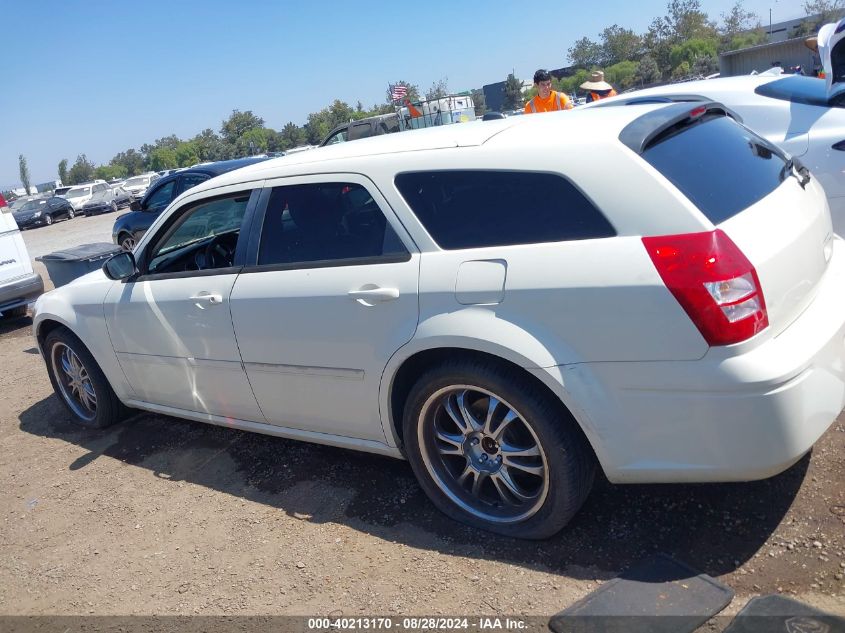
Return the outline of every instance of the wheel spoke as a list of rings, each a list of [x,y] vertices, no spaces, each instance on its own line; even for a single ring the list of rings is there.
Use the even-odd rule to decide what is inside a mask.
[[[473,483],[471,492],[474,496],[479,497],[480,495],[481,486],[486,478],[490,474],[484,471],[479,471],[481,472],[476,472],[475,479]]]
[[[516,457],[540,457],[540,452],[539,447],[535,445],[529,448],[523,448],[510,445],[505,443],[500,443],[500,449],[505,459]]]
[[[448,447],[445,447],[438,445],[437,450],[443,455],[463,455],[463,437],[461,436],[449,434],[438,430],[435,434],[437,439],[449,445]]]
[[[458,484],[463,485],[469,475],[475,472],[468,463],[467,464],[463,472],[458,476],[457,480]]]
[[[491,395],[488,400],[488,407],[485,422],[483,426],[483,432],[488,435],[492,434],[492,424],[495,412],[498,407],[501,403],[498,399]]]
[[[510,494],[511,494],[518,500],[524,502],[532,500],[532,496],[521,489],[513,480],[507,467],[503,467],[498,471],[498,476],[501,481]]]
[[[95,408],[96,406],[97,400],[95,391],[93,385],[90,381],[86,381],[82,383],[82,387],[83,387],[81,391],[85,393],[88,399]]]
[[[517,413],[510,409],[492,434],[495,439],[500,442],[505,432],[510,425],[510,424],[519,419]]]
[[[474,417],[466,400],[466,396],[468,392],[465,390],[458,394],[456,398],[459,410],[467,426],[470,431],[478,431],[481,429],[481,425]]]
[[[61,355],[61,361],[62,369],[68,377],[72,378],[72,369],[68,355],[68,350],[64,350]]]
[[[471,428],[466,422],[461,414],[455,410],[455,408],[451,395],[445,399],[444,408],[449,416],[461,432],[465,435],[471,432]]]
[[[512,496],[506,492],[507,488],[500,477],[498,473],[493,473],[490,478],[499,496],[506,505],[513,506],[517,505]]]
[[[544,469],[542,465],[534,466],[527,465],[514,461],[507,457],[503,458],[503,464],[508,467],[518,469],[533,475],[542,477],[544,473]]]

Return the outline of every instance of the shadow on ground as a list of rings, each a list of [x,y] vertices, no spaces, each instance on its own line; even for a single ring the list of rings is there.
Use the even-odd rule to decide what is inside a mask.
[[[734,484],[666,485],[612,485],[600,476],[585,506],[560,534],[543,543],[518,541],[475,531],[445,518],[426,500],[406,462],[356,452],[281,439],[151,414],[141,414],[104,432],[75,427],[55,395],[35,404],[20,415],[22,431],[39,436],[55,438],[87,448],[90,452],[67,466],[71,470],[80,470],[103,455],[153,471],[156,476],[174,481],[186,481],[270,506],[292,515],[310,515],[310,521],[340,523],[387,540],[473,558],[494,559],[577,577],[596,578],[596,569],[613,576],[650,552],[664,551],[713,576],[730,572],[757,552],[781,521],[796,496],[809,465],[809,455],[783,474],[761,482]]]

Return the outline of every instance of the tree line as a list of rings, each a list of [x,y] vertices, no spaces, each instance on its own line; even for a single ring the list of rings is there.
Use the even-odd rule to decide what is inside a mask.
[[[745,9],[742,0],[737,0],[728,13],[722,13],[719,21],[712,20],[702,8],[699,0],[670,0],[665,15],[654,18],[646,31],[640,34],[616,24],[606,27],[595,40],[585,36],[577,40],[567,51],[571,64],[578,69],[572,76],[553,81],[554,89],[568,94],[575,93],[580,85],[588,80],[591,70],[602,69],[606,80],[619,90],[646,86],[668,81],[705,77],[719,71],[719,53],[745,48],[768,42],[767,31],[756,14]],[[814,35],[822,25],[838,19],[845,10],[845,0],[807,0],[802,4],[808,18],[802,22],[795,36]],[[536,95],[534,88],[528,95],[517,94],[505,84],[506,108],[519,107],[524,99]]]

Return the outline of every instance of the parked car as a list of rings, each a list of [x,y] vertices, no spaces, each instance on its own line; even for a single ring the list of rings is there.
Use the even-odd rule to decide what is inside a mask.
[[[64,218],[71,219],[75,217],[75,212],[71,203],[63,198],[55,196],[48,198],[29,201],[13,212],[18,228],[23,229],[52,224],[55,220]]]
[[[158,174],[145,174],[127,179],[123,185],[123,189],[132,195],[134,199],[139,199],[143,197],[152,183],[159,179]]]
[[[779,148],[736,123],[719,104],[680,103],[578,110],[387,135],[319,149],[226,173],[180,194],[131,252],[119,253],[100,270],[38,299],[33,325],[54,389],[77,423],[99,428],[122,419],[126,406],[225,426],[406,458],[432,503],[448,515],[480,529],[526,538],[545,538],[565,526],[588,494],[597,464],[611,482],[691,482],[752,480],[772,476],[799,460],[836,419],[845,404],[845,242],[834,236],[823,189],[816,178],[796,168]]]
[[[84,216],[90,216],[117,211],[118,207],[116,199],[116,190],[109,186],[99,187],[89,200],[82,207],[80,211]]]
[[[111,189],[105,182],[95,182],[71,187],[63,196],[67,201],[71,203],[76,212],[80,212],[86,203],[87,203],[95,196],[100,196]]]
[[[128,208],[133,200],[133,196],[122,187],[111,187],[114,194],[114,199],[118,209],[124,208]]]
[[[187,190],[220,174],[268,159],[268,157],[251,157],[247,158],[209,163],[185,169],[160,179],[156,183],[141,200],[134,199],[130,204],[131,212],[118,217],[113,227],[113,241],[127,250],[132,250],[137,242],[157,218],[177,196]]]
[[[23,317],[26,313],[28,304],[37,298],[43,291],[43,282],[39,274],[34,272],[26,246],[12,213],[9,209],[3,196],[0,193],[0,311],[3,317]]]
[[[65,197],[68,191],[69,191],[74,187],[72,186],[63,186],[61,187],[57,187],[54,191],[54,195],[57,196],[61,197]]]
[[[825,82],[816,78],[796,75],[750,75],[672,84],[628,93],[592,104],[584,107],[609,107],[658,99],[677,102],[718,101],[726,105],[741,118],[742,123],[801,161],[821,183],[827,195],[836,233],[845,236],[845,134],[845,98],[829,100],[826,91]]]

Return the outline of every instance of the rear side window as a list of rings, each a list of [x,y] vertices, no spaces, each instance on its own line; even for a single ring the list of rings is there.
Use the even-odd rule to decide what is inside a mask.
[[[559,175],[529,172],[477,171],[406,172],[395,177],[396,186],[424,227],[440,247],[448,250],[457,249],[577,240],[615,236],[615,230],[598,209],[569,181]]]
[[[648,147],[642,157],[658,170],[698,207],[713,224],[717,225],[757,202],[777,188],[784,178],[785,161],[770,144],[725,116],[717,116],[684,128]]]

